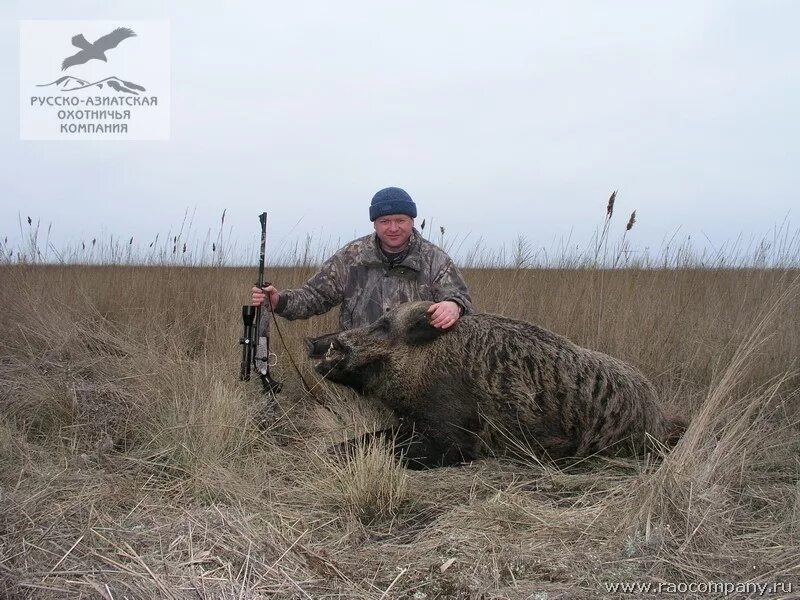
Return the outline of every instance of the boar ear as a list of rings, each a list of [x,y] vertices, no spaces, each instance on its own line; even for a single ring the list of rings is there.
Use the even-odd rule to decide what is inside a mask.
[[[417,311],[410,320],[409,324],[405,332],[405,338],[406,342],[412,345],[418,345],[431,342],[444,332],[434,327],[430,323],[430,318],[427,312],[427,306],[421,310]]]

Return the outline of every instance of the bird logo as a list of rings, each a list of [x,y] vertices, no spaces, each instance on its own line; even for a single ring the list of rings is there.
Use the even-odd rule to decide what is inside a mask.
[[[105,52],[117,47],[122,41],[128,38],[136,36],[135,32],[128,28],[118,28],[109,33],[99,38],[93,43],[88,42],[82,33],[71,38],[72,45],[80,49],[80,51],[73,55],[66,58],[62,64],[62,71],[76,65],[84,64],[93,59],[101,60],[107,62]]]

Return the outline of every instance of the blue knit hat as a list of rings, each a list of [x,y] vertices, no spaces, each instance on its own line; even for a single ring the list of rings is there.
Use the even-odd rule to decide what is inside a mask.
[[[402,189],[395,187],[390,187],[379,190],[372,199],[370,209],[370,220],[374,222],[377,218],[388,215],[399,214],[407,215],[413,218],[417,217],[417,209],[415,203],[407,192]]]

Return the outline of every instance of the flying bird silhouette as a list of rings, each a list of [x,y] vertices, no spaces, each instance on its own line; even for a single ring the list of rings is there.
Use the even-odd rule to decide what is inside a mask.
[[[95,59],[101,60],[107,62],[105,52],[118,46],[120,42],[127,38],[137,36],[130,28],[117,28],[112,32],[97,39],[93,44],[88,42],[82,34],[75,35],[71,41],[74,46],[81,49],[81,51],[65,59],[62,64],[62,71],[72,66],[86,63],[90,60]]]

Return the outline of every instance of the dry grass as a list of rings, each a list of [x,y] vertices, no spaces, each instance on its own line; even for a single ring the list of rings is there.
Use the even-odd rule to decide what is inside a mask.
[[[535,461],[487,460],[463,467],[418,473],[400,470],[383,447],[363,445],[349,462],[337,462],[325,451],[329,445],[388,418],[381,410],[332,386],[316,384],[312,396],[303,393],[285,355],[290,352],[310,382],[318,382],[304,360],[301,337],[335,329],[335,315],[281,325],[287,342],[275,375],[286,383],[272,422],[262,423],[264,403],[255,384],[238,383],[240,310],[253,276],[252,269],[156,267],[54,267],[17,265],[0,267],[0,577],[0,597],[194,598],[589,598],[614,596],[603,586],[615,582],[794,581],[800,580],[800,493],[798,367],[800,324],[796,272],[762,269],[471,269],[465,274],[480,309],[530,320],[636,364],[651,377],[668,405],[693,417],[684,439],[669,456],[630,461],[594,459],[561,469]],[[269,274],[286,287],[302,282],[310,270],[297,267]]]

